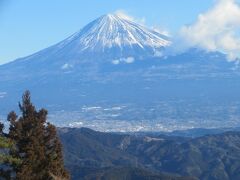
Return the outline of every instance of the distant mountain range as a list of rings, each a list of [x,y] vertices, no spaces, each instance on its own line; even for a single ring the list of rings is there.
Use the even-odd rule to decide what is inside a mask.
[[[59,126],[85,126],[95,128],[99,130],[120,131],[137,131],[142,130],[165,131],[181,129],[200,128],[236,127],[240,122],[240,93],[240,74],[238,65],[234,62],[228,62],[225,55],[219,52],[208,52],[194,48],[179,54],[169,54],[168,48],[173,45],[170,38],[158,32],[120,16],[109,14],[96,19],[68,38],[52,46],[27,57],[21,58],[0,66],[0,97],[1,119],[5,118],[8,111],[17,108],[17,104],[24,90],[28,89],[32,92],[33,100],[38,106],[47,108],[50,113],[49,119]]]
[[[127,179],[146,179],[150,180],[159,179],[188,179],[231,180],[240,178],[240,132],[228,132],[211,135],[207,135],[196,138],[183,137],[179,136],[169,136],[158,134],[148,134],[144,133],[134,134],[103,133],[84,128],[80,129],[74,128],[61,128],[59,132],[64,149],[66,167],[71,171],[72,179],[91,179]]]

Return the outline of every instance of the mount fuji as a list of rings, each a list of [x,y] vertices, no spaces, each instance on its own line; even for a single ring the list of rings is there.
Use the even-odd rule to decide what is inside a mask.
[[[135,23],[127,19],[117,15],[107,14],[95,20],[87,25],[78,32],[75,33],[66,39],[50,47],[25,58],[13,62],[15,63],[24,64],[28,63],[41,64],[43,63],[54,66],[59,69],[67,69],[79,64],[88,63],[111,63],[115,64],[122,63],[131,63],[136,59],[142,59],[161,55],[164,48],[170,45],[171,43],[168,37],[157,32]]]
[[[2,118],[6,117],[7,112],[17,108],[17,103],[25,89],[29,89],[32,93],[34,102],[40,107],[46,107],[49,111],[49,119],[59,126],[84,126],[99,130],[124,131],[154,130],[159,131],[194,128],[211,127],[232,127],[240,123],[240,105],[239,101],[240,79],[238,64],[232,62],[228,62],[225,55],[219,52],[207,52],[196,48],[190,49],[183,53],[175,55],[165,54],[169,47],[174,46],[170,38],[160,33],[119,15],[107,14],[96,19],[68,38],[52,46],[27,57],[21,58],[0,66],[0,106]]]

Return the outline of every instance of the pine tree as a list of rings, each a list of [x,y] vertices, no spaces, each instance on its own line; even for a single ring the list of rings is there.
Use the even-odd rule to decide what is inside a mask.
[[[15,146],[11,139],[7,138],[5,133],[3,132],[4,126],[1,122],[0,125],[0,165],[1,163],[0,170],[0,179],[4,178],[5,179],[11,179],[11,177],[14,173],[13,168],[14,165],[17,165],[21,163],[20,159],[15,158],[10,155],[9,156],[9,151],[15,148]]]
[[[62,150],[62,146],[57,135],[57,131],[55,126],[49,123],[47,123],[46,130],[45,142],[46,148],[46,157],[47,161],[46,164],[47,168],[52,176],[53,177],[57,177],[60,179],[68,179],[70,178],[68,172],[64,169],[63,162]]]
[[[0,135],[3,135],[4,124],[0,122]]]
[[[17,150],[11,152],[14,157],[22,159],[22,162],[20,166],[15,166],[16,176],[17,179],[21,179],[28,180],[32,179],[37,180],[54,179],[53,176],[59,176],[68,178],[68,173],[64,170],[62,156],[61,146],[57,142],[59,141],[55,132],[55,135],[52,129],[53,129],[53,125],[46,124],[47,114],[47,110],[43,109],[37,111],[35,107],[31,102],[30,92],[26,91],[22,98],[22,102],[19,106],[22,115],[18,118],[15,112],[9,113],[8,118],[10,124],[9,133],[9,137],[13,139],[16,143]],[[51,158],[57,154],[54,160],[47,158]]]

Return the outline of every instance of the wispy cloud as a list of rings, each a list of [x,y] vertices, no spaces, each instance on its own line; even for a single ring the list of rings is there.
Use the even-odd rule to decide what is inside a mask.
[[[234,0],[217,0],[213,8],[212,8],[206,12],[199,15],[195,23],[191,24],[192,25],[184,26],[181,30],[181,37],[184,39],[188,46],[195,46],[203,48],[212,51],[218,50],[227,53],[230,60],[235,60],[236,58],[240,58],[240,7],[238,3]]]
[[[121,10],[121,9],[116,11],[113,13],[125,19],[136,22],[137,23],[142,25],[146,25],[146,18],[144,17],[140,17],[142,18],[135,17],[131,15],[127,12],[125,10]],[[169,31],[165,28],[162,27],[158,25],[155,25],[151,27],[151,29],[160,33],[166,36],[170,36],[171,35]]]
[[[125,10],[120,9],[116,11],[113,13],[121,17],[129,20],[132,21],[136,22],[140,24],[145,24],[146,20],[145,17],[139,18],[133,16],[126,12]]]
[[[122,10],[118,10],[113,13],[116,14],[116,15],[128,20],[134,21],[135,19],[133,16],[129,15],[126,11],[121,9]]]
[[[171,33],[165,28],[158,26],[154,26],[151,28],[155,31],[159,32],[159,33],[169,37],[171,37]]]

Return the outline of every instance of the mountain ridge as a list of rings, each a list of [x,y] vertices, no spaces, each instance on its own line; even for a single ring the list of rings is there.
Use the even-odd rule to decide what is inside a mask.
[[[239,91],[240,87],[239,78],[240,74],[234,62],[228,62],[224,54],[217,52],[208,52],[194,49],[190,49],[180,54],[164,55],[168,47],[160,47],[161,53],[155,56],[155,45],[143,49],[134,42],[137,46],[129,49],[127,44],[126,52],[122,56],[122,51],[119,47],[106,50],[87,53],[87,51],[81,52],[78,40],[82,36],[78,33],[72,39],[61,41],[67,43],[66,47],[55,45],[25,58],[0,66],[0,92],[2,116],[12,109],[16,109],[16,99],[20,99],[23,92],[27,89],[31,91],[37,106],[46,107],[50,113],[50,121],[59,126],[78,126],[95,127],[99,130],[124,131],[147,131],[151,130],[162,131],[169,131],[181,129],[198,128],[208,127],[213,128],[232,127],[239,123],[240,109],[237,101],[240,97]],[[111,27],[108,22],[117,21],[117,26],[123,28],[114,17],[104,16],[89,24],[84,32],[92,32],[92,27],[95,23],[98,28],[93,28],[94,36],[89,33],[83,37],[97,37],[99,26],[104,27],[105,36],[113,39],[119,35],[107,30]],[[130,24],[131,31],[140,31],[142,25],[133,26]],[[119,32],[124,38],[129,31],[120,31],[113,26],[114,32]],[[143,36],[148,37],[153,33],[149,33]],[[122,20],[128,24],[130,23],[126,19]]]
[[[189,138],[178,136],[153,135],[141,134],[137,135],[133,134],[127,134],[109,133],[97,132],[87,128],[80,129],[74,128],[72,129],[59,129],[59,135],[63,144],[64,150],[66,167],[72,172],[74,178],[79,179],[81,169],[88,168],[102,169],[103,174],[109,169],[121,167],[144,169],[150,172],[161,173],[168,173],[172,175],[176,175],[187,177],[196,177],[195,179],[227,180],[240,178],[239,170],[240,166],[239,160],[240,142],[240,132],[226,132],[217,134],[207,135],[195,138]],[[128,139],[127,145],[123,149],[119,145],[126,141]],[[85,171],[85,175],[93,173]],[[84,176],[83,172],[80,176]]]
[[[103,61],[107,61],[114,64],[123,63],[131,63],[135,60],[141,58],[141,59],[149,57],[160,56],[164,48],[170,45],[171,43],[168,37],[148,28],[115,14],[106,14],[90,22],[79,31],[59,42],[49,47],[25,57],[20,58],[10,62],[9,64],[19,63],[38,60],[39,63],[62,64],[59,68],[64,70],[72,67],[77,64],[86,63],[91,60],[95,59],[97,55]],[[7,63],[2,66],[9,65]],[[54,62],[59,61],[61,62]]]

